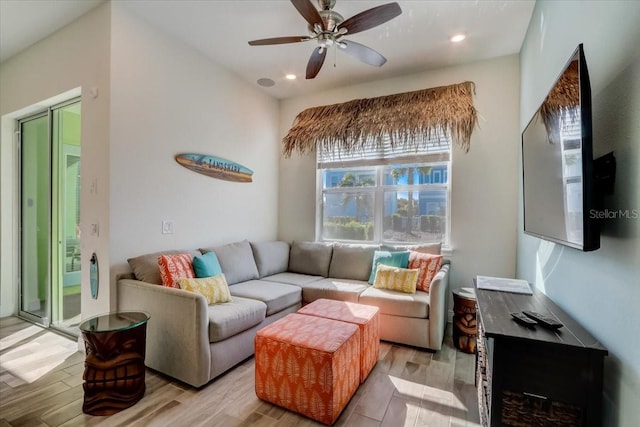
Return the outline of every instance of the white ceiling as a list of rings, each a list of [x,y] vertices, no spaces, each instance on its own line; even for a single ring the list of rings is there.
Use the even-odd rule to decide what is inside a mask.
[[[534,0],[487,1],[483,0],[438,1],[426,0],[398,0],[403,14],[382,25],[346,38],[373,48],[386,57],[388,62],[380,68],[364,64],[340,52],[329,51],[323,68],[314,80],[304,80],[306,65],[316,42],[263,46],[248,46],[249,40],[282,36],[307,35],[307,23],[288,0],[119,0],[120,4],[145,21],[180,40],[276,98],[284,98],[340,86],[398,76],[451,65],[472,62],[519,52],[535,4]],[[102,0],[0,0],[0,60],[4,60],[50,34],[98,4]],[[345,19],[362,11],[391,1],[337,0],[335,8]],[[466,33],[467,39],[459,44],[452,44],[448,38],[459,32]],[[275,86],[265,89],[256,84],[261,77],[275,80]],[[295,82],[284,79],[288,72],[300,76]]]
[[[103,2],[102,0],[0,0],[0,63],[5,60],[51,34],[79,17]]]

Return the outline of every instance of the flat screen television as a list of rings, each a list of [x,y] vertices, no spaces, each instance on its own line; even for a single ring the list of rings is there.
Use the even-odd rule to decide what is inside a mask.
[[[600,236],[595,212],[596,205],[592,140],[592,119],[590,82],[582,44],[580,44],[562,71],[540,107],[522,133],[523,191],[524,213],[524,233],[584,251],[597,250],[600,245]]]

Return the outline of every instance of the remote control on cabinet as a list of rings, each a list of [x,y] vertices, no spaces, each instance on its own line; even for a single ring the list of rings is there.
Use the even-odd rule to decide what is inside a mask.
[[[537,322],[519,312],[513,312],[515,313],[510,313],[513,319],[514,320],[518,323],[522,325],[527,327],[532,328],[537,324]]]
[[[549,329],[557,329],[562,328],[563,324],[554,319],[539,313],[526,310],[522,312],[522,313],[529,318],[534,320],[542,326]]]

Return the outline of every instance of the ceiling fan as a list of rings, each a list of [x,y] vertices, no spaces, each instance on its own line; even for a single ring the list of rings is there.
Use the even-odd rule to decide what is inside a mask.
[[[400,15],[402,11],[396,2],[386,4],[366,10],[345,20],[339,13],[332,10],[337,0],[317,0],[322,10],[317,10],[309,0],[290,0],[293,5],[309,24],[310,36],[292,36],[271,38],[249,41],[249,45],[254,46],[292,43],[316,40],[319,45],[312,53],[306,68],[306,79],[314,79],[319,72],[324,62],[328,48],[335,46],[341,48],[344,52],[365,63],[376,66],[381,66],[386,62],[386,58],[376,51],[366,46],[343,38],[345,35],[349,35],[364,31],[382,24]]]

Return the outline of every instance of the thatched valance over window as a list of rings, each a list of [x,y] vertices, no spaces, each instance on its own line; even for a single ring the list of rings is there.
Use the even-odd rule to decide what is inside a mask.
[[[359,99],[339,104],[310,108],[298,114],[289,132],[283,139],[285,157],[290,157],[294,151],[304,154],[316,149],[349,153],[362,151],[379,146],[387,139],[392,146],[420,150],[421,146],[437,135],[443,133],[464,150],[469,151],[471,134],[477,123],[477,114],[473,104],[473,94],[476,88],[472,81],[458,84],[415,91],[374,98]]]

